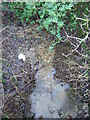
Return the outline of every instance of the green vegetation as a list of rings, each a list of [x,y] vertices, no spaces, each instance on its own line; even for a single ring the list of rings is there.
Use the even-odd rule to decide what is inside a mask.
[[[2,77],[1,82],[2,80],[2,84],[5,84],[5,81]]]
[[[35,23],[36,22],[40,24],[39,29],[45,28],[48,31],[52,34],[59,38],[61,38],[60,30],[64,25],[65,27],[65,24],[67,20],[68,18],[69,20],[69,22],[67,28],[68,29],[70,28],[71,31],[76,29],[76,22],[77,24],[75,17],[74,19],[75,10],[75,6],[76,4],[71,2],[69,3],[64,3],[66,2],[60,3],[62,2],[57,3],[53,2],[43,2],[33,3],[29,2],[31,3],[18,2],[14,2],[12,3],[8,3],[8,5],[9,9],[13,11],[17,17],[19,17],[21,22],[23,23],[24,22],[31,24]],[[7,3],[2,3],[5,4]]]
[[[9,116],[3,116],[3,119],[9,119]]]
[[[3,9],[5,9],[5,5],[8,5],[8,9],[14,13],[19,19],[19,22],[25,22],[29,24],[38,23],[40,24],[39,29],[43,29],[44,28],[52,34],[58,38],[62,39],[60,32],[62,31],[60,31],[62,27],[65,27],[67,31],[71,32],[76,31],[79,38],[85,35],[82,31],[79,25],[80,25],[81,21],[80,21],[77,22],[77,18],[76,20],[75,16],[82,17],[82,18],[85,17],[83,14],[88,14],[88,11],[85,9],[89,8],[89,3],[84,3],[65,2],[33,2],[27,2],[29,3],[21,2],[7,2],[9,3],[3,2]],[[87,28],[85,25],[84,27],[87,29]],[[84,21],[82,21],[82,22],[86,22]]]

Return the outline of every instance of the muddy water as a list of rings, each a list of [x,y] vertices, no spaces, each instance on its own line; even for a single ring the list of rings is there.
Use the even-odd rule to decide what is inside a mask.
[[[35,118],[38,118],[42,116],[44,118],[64,118],[68,116],[69,115],[75,118],[77,115],[78,109],[76,104],[76,100],[71,98],[72,94],[69,90],[70,88],[69,84],[60,82],[60,80],[55,77],[56,71],[54,67],[53,66],[53,61],[55,53],[55,51],[54,49],[51,53],[49,50],[49,49],[48,45],[47,48],[45,43],[42,43],[33,48],[35,52],[35,56],[39,63],[38,67],[39,69],[35,76],[36,80],[36,87],[33,91],[29,98],[29,101],[31,101],[31,110],[34,114],[35,112]]]

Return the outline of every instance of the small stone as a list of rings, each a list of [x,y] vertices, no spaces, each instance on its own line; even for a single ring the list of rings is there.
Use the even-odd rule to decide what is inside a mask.
[[[18,57],[18,59],[22,59],[24,62],[25,60],[26,59],[24,54],[20,53]]]

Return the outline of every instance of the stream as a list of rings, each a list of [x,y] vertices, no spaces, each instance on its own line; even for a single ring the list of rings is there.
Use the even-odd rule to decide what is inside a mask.
[[[36,82],[35,80],[36,86],[35,88],[29,97],[29,101],[31,102],[31,112],[35,113],[35,118],[41,118],[39,117],[46,118],[64,118],[68,116],[72,116],[74,118],[76,117],[78,112],[78,108],[76,103],[76,99],[72,99],[72,92],[70,90],[70,85],[68,83],[62,82],[57,78],[55,77],[56,71],[54,67],[53,66],[53,62],[55,51],[56,50],[49,51],[49,47],[47,45],[47,48],[45,43],[43,43],[38,45],[34,48],[33,48],[35,52],[35,56],[33,56],[33,58],[37,57],[36,58],[39,62],[39,63],[38,67],[40,68],[37,72],[35,76]],[[32,51],[32,48],[31,49]]]

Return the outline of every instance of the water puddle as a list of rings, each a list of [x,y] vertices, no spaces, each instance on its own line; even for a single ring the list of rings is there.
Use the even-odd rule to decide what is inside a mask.
[[[59,80],[53,75],[57,72],[56,71],[53,67],[53,63],[54,53],[55,52],[54,50],[51,52],[48,51],[48,48],[45,47],[45,45],[39,45],[35,48],[36,52],[36,57],[40,62],[39,61],[39,66],[44,66],[40,69],[39,69],[35,76],[36,80],[36,88],[35,88],[30,96],[29,101],[31,101],[31,112],[35,113],[35,118],[38,118],[42,116],[44,118],[64,118],[68,116],[69,115],[75,118],[77,115],[78,108],[77,107],[75,100],[71,99],[70,95],[71,96],[72,96],[69,90],[70,88],[69,84],[63,82],[63,83]]]

